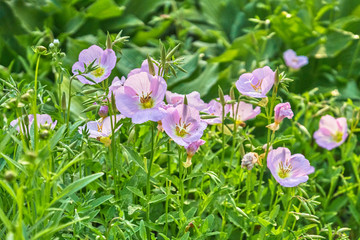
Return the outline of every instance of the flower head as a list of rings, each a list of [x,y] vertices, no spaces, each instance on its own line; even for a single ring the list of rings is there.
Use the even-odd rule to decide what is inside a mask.
[[[125,116],[131,118],[133,123],[138,124],[143,123],[147,121],[158,121],[162,119],[165,115],[165,111],[161,108],[165,94],[167,86],[166,82],[162,77],[158,76],[153,76],[145,72],[140,72],[140,73],[132,75],[126,80],[123,87],[115,97],[116,105],[117,109]]]
[[[296,52],[291,49],[289,49],[283,53],[283,57],[287,66],[291,68],[296,70],[299,69],[303,66],[308,64],[308,58],[305,56],[297,56]]]
[[[207,108],[207,104],[200,98],[200,93],[196,91],[194,91],[189,94],[186,95],[186,97],[188,102],[188,106],[194,107],[195,108],[200,111],[205,110],[203,109]],[[180,104],[183,104],[184,102],[184,97],[185,95],[169,92],[171,91],[166,91],[166,100],[168,104],[172,104],[175,107]]]
[[[275,121],[275,123],[281,123],[284,118],[292,119],[292,118],[294,115],[292,109],[291,111],[291,106],[289,102],[285,102],[287,103],[280,103],[275,106],[274,111],[275,117],[274,115]]]
[[[141,72],[145,72],[151,75],[152,75],[149,70],[149,66],[148,61],[147,59],[142,62],[141,68],[138,68],[134,69],[129,72],[128,77],[132,76],[133,75],[137,74]],[[159,68],[158,67],[155,63],[153,63],[155,74],[156,75],[158,75]]]
[[[289,149],[282,147],[270,151],[267,158],[267,165],[276,181],[281,185],[285,187],[294,187],[308,180],[308,174],[313,173],[315,169],[310,164],[308,160],[301,154],[296,154],[292,155]]]
[[[222,116],[223,108],[222,104],[218,101],[216,101],[220,99],[219,98],[216,100],[211,100],[208,104],[206,109],[202,110],[202,112],[206,113],[213,116],[217,116],[217,118],[208,119],[204,119],[205,122],[211,125],[215,124],[219,124],[222,123]],[[232,105],[230,104],[226,104],[224,107],[224,116],[228,116],[227,115],[230,111],[232,107]],[[231,99],[229,95],[225,95],[224,97],[225,101],[230,101]]]
[[[90,121],[86,124],[85,125],[78,128],[79,133],[82,134],[82,133],[86,128],[89,132],[89,137],[98,139],[98,140],[103,142],[107,146],[109,145],[109,141],[111,143],[110,139],[108,138],[110,137],[112,133],[111,126],[111,121],[110,116],[109,116],[96,121]],[[114,128],[117,122],[124,118],[124,116],[120,114],[116,115],[116,116],[112,115],[112,117]],[[115,132],[118,131],[121,126],[120,126],[116,129],[114,129]]]
[[[319,129],[314,133],[314,137],[316,142],[319,146],[328,150],[330,150],[341,145],[346,139],[348,135],[347,130],[347,121],[345,117],[335,119],[335,118],[329,115],[326,115],[320,118]]]
[[[255,118],[259,113],[260,115],[261,110],[259,106],[255,107],[255,109],[254,109],[252,104],[246,103],[241,101],[238,103],[234,104],[234,110],[235,114],[231,111],[230,112],[230,116],[235,119],[234,115],[237,115],[236,116],[236,124],[240,125],[244,125],[244,123],[247,119],[248,120]]]
[[[257,98],[262,98],[266,97],[266,95],[272,87],[274,83],[275,79],[275,72],[274,72],[267,66],[255,70],[251,73],[245,73],[241,75],[239,79],[236,83],[236,86],[239,92],[244,95]]]
[[[190,144],[195,142],[199,140],[202,136],[204,131],[207,126],[205,122],[200,119],[199,111],[192,107],[188,106],[184,104],[180,104],[174,108],[169,108],[165,117],[162,121],[162,126],[167,135],[173,139],[176,143],[187,148]]]
[[[31,114],[26,117],[29,118],[25,120],[25,118],[26,116],[21,117],[21,121],[23,121],[27,122],[28,119],[28,125],[25,125],[25,131],[23,131],[23,125],[20,124],[20,119],[16,119],[10,122],[10,124],[13,128],[14,127],[16,126],[16,130],[20,133],[21,132],[25,133],[25,134],[30,131],[30,129],[34,121],[34,116],[35,115]],[[51,117],[47,114],[37,114],[36,116],[37,120],[37,124],[39,128],[42,126],[49,125],[50,130],[51,129],[54,129],[57,123],[57,121],[52,121]]]
[[[112,70],[115,66],[116,62],[116,57],[115,53],[112,49],[108,49],[104,50],[94,44],[90,47],[80,52],[79,57],[79,61],[72,66],[72,70],[73,74],[77,74],[86,70],[84,65],[89,66],[93,61],[94,63],[93,67],[98,67],[89,73],[84,74],[76,76],[81,83],[88,84],[93,85],[93,84],[101,82],[110,76]],[[93,82],[88,80],[87,78],[89,78],[95,82]]]
[[[191,162],[192,157],[193,157],[198,150],[200,146],[204,144],[205,142],[204,140],[200,139],[192,143],[187,147],[186,146],[187,156],[187,160],[183,164],[185,168],[190,167],[192,163]]]
[[[275,122],[271,124],[270,123],[267,127],[274,131],[278,130],[279,128],[280,123],[282,122],[284,118],[292,119],[292,118],[294,115],[292,109],[291,111],[291,107],[290,103],[286,102],[287,103],[280,103],[275,106],[274,111],[274,116]]]

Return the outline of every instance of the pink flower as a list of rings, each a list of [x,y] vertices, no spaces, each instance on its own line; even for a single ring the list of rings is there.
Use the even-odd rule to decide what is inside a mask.
[[[47,114],[38,114],[36,115],[37,119],[37,124],[39,129],[42,126],[49,125],[50,129],[54,129],[57,123],[57,121],[52,121],[51,117]],[[34,121],[34,116],[33,114],[29,114],[28,117],[29,122],[28,126],[25,126],[25,131],[23,131],[23,125],[20,125],[19,119],[16,119],[10,122],[10,124],[13,128],[14,127],[16,126],[16,130],[20,133],[21,132],[25,132],[25,134],[30,131],[30,129]],[[23,123],[25,116],[24,116],[20,118],[22,119],[22,121]]]
[[[191,162],[192,157],[193,157],[199,148],[199,147],[205,143],[205,141],[201,139],[198,140],[192,143],[187,147],[186,148],[187,154],[187,158],[186,162],[183,162],[184,167],[186,168],[190,167],[192,163]]]
[[[326,115],[320,118],[319,129],[314,133],[314,137],[316,142],[319,146],[328,150],[330,150],[341,145],[346,139],[348,135],[347,130],[347,121],[345,117],[335,119],[335,118],[329,115]]]
[[[89,73],[84,74],[77,76],[80,82],[91,85],[96,84],[93,82],[99,83],[106,79],[110,76],[112,70],[115,66],[116,62],[116,57],[115,53],[112,49],[108,49],[104,50],[94,44],[90,47],[80,52],[79,57],[79,61],[72,66],[72,70],[73,74],[79,74],[79,71],[84,73],[85,69],[84,65],[88,66],[95,60],[93,67],[97,66],[98,68]],[[86,77],[94,81],[94,82],[88,80]]]
[[[215,124],[219,124],[222,123],[222,113],[223,108],[220,102],[215,100],[211,100],[207,106],[208,107],[201,112],[203,112],[213,116],[217,116],[217,118],[208,119],[204,119],[205,122],[211,125]],[[226,104],[224,108],[224,116],[228,116],[227,115],[230,111],[232,107],[232,105],[230,104]],[[224,97],[225,101],[229,101],[231,100],[230,96],[226,95]],[[216,99],[219,100],[219,98]]]
[[[241,101],[238,103],[234,104],[234,113],[236,114],[237,111],[236,120],[236,124],[240,125],[244,125],[244,123],[247,119],[248,120],[255,118],[259,113],[260,115],[261,110],[259,106],[255,107],[255,109],[254,109],[252,104],[246,103]],[[232,111],[230,111],[230,116],[235,119],[234,115]]]
[[[158,76],[153,76],[149,74],[144,72],[140,72],[140,73],[132,75],[126,80],[123,87],[115,97],[116,105],[117,109],[125,116],[131,118],[133,123],[138,124],[143,123],[147,121],[158,121],[162,119],[165,115],[165,111],[161,108],[165,94],[167,86],[166,82],[162,77]]]
[[[287,66],[291,68],[296,70],[299,69],[303,66],[308,64],[308,58],[305,56],[297,56],[296,52],[291,49],[289,49],[283,53],[283,57]]]
[[[165,117],[162,121],[162,126],[167,135],[173,139],[176,143],[186,148],[192,143],[198,141],[202,137],[203,133],[207,126],[205,122],[200,119],[199,111],[192,107],[188,106],[184,104],[180,104],[174,108],[169,108]]]
[[[267,126],[269,128],[274,131],[278,130],[279,129],[279,125],[283,120],[285,118],[292,119],[292,118],[294,115],[292,109],[291,111],[291,107],[290,103],[286,102],[287,103],[280,103],[275,106],[274,111],[275,117],[274,115],[275,122]]]
[[[142,62],[141,68],[137,68],[130,71],[128,75],[128,77],[129,77],[136,74],[141,72],[145,72],[151,75],[151,74],[149,70],[149,65],[147,59]],[[156,62],[153,62],[154,69],[155,73],[155,75],[158,75],[159,68],[158,67],[156,64]]]
[[[267,158],[267,165],[276,181],[281,185],[285,187],[294,187],[308,180],[308,174],[313,173],[315,169],[310,164],[308,160],[301,154],[296,154],[292,155],[289,149],[282,147],[270,151]]]
[[[123,87],[126,80],[124,76],[123,77],[122,75],[121,80],[117,77],[114,78],[110,87],[109,86],[109,91],[108,98],[111,99],[111,96],[113,93],[115,97],[119,92],[120,92]]]
[[[270,69],[271,68],[267,66],[265,67],[254,70],[252,73],[245,73],[241,75],[239,79],[236,83],[236,86],[239,92],[244,95],[257,98],[265,98],[267,93],[269,92],[272,87],[274,83],[275,77],[275,73]]]
[[[82,134],[83,130],[87,129],[89,132],[89,137],[91,138],[95,138],[99,140],[102,137],[107,137],[111,136],[112,132],[111,127],[111,120],[109,115],[108,117],[99,119],[98,121],[90,121],[86,124],[84,126],[80,126],[78,129],[79,133]],[[112,118],[114,126],[115,127],[117,122],[124,118],[124,116],[119,114],[115,117],[113,114]],[[118,128],[114,130],[115,132],[119,130],[120,126]]]
[[[186,95],[186,97],[188,102],[188,106],[194,107],[195,108],[200,111],[204,110],[207,106],[207,105],[200,97],[200,93],[196,91],[194,91],[189,94]],[[184,95],[176,93],[173,93],[169,91],[167,91],[166,94],[166,100],[168,104],[172,104],[175,107],[180,104],[183,104],[184,102]]]

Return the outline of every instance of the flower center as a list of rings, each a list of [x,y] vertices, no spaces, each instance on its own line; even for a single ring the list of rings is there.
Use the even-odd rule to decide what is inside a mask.
[[[91,72],[91,74],[97,78],[102,77],[100,76],[104,75],[105,71],[105,69],[101,67],[98,67],[98,68]]]
[[[284,167],[284,164],[281,162],[280,161],[279,166],[278,176],[283,179],[289,177],[290,173],[292,169],[292,167],[290,164],[286,164]]]
[[[263,80],[262,78],[261,80],[257,81],[256,84],[251,83],[254,81],[251,81],[250,83],[251,85],[256,92],[257,92],[261,91],[261,87]]]
[[[341,142],[342,141],[343,133],[338,131],[333,135],[332,136],[334,141],[337,142]]]
[[[176,124],[176,126],[175,131],[176,135],[180,137],[184,137],[188,134],[187,129],[190,125],[191,123],[184,124],[186,123],[184,122],[182,122],[180,117],[179,122],[180,123]]]
[[[151,92],[145,95],[143,92],[142,95],[140,98],[141,107],[144,109],[148,109],[154,107],[154,101],[151,97],[152,92]]]

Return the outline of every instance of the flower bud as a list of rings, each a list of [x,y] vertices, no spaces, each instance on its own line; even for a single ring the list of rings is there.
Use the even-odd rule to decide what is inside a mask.
[[[35,49],[35,53],[42,54],[40,55],[46,54],[47,50],[47,48],[43,46],[37,46]]]
[[[6,171],[4,175],[4,179],[8,182],[9,182],[13,181],[16,177],[16,173],[14,171],[10,170],[9,170],[7,171]]]
[[[223,105],[221,106],[225,106],[226,102],[225,101],[224,94],[220,86],[218,86],[218,93],[220,101],[220,103]]]
[[[49,134],[49,131],[44,129],[44,131],[43,129],[40,133],[40,138],[44,140],[48,138]]]
[[[53,43],[55,46],[59,46],[60,44],[59,40],[58,39],[54,39],[53,42]]]
[[[258,154],[253,152],[252,152],[245,154],[243,158],[242,157],[241,166],[243,168],[247,168],[247,170],[251,170],[254,166],[254,164],[258,162]]]
[[[50,49],[54,48],[55,48],[55,47],[54,43],[50,43],[49,46],[49,48],[52,48]]]
[[[61,106],[62,110],[66,110],[66,96],[65,92],[63,92],[61,102]]]
[[[26,102],[30,100],[31,96],[32,95],[28,92],[27,92],[21,96],[21,100],[25,101]]]
[[[67,55],[63,52],[61,52],[60,55],[61,58],[63,58]]]
[[[99,116],[104,118],[105,117],[109,116],[108,115],[108,106],[101,106],[98,112]]]

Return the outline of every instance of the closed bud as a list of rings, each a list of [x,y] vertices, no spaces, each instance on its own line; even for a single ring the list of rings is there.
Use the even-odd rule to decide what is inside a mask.
[[[60,55],[61,58],[63,58],[67,55],[63,52],[61,52]]]
[[[156,73],[155,72],[154,64],[149,55],[147,55],[147,60],[149,68],[149,73],[154,76],[155,76]]]
[[[220,86],[218,86],[218,93],[220,101],[220,103],[223,105],[221,106],[225,106],[226,102],[225,101],[224,94]]]
[[[48,138],[49,134],[49,131],[44,129],[45,130],[41,130],[40,133],[40,138],[44,140]]]
[[[107,33],[106,48],[108,49],[112,49],[112,42],[111,37],[108,31]]]
[[[103,118],[108,116],[108,106],[101,106],[98,113],[100,117],[104,117]]]
[[[61,106],[62,110],[66,110],[66,96],[65,92],[63,92],[61,102]]]
[[[278,69],[276,69],[275,72],[275,80],[274,83],[276,87],[280,82],[280,78]]]
[[[58,39],[54,39],[53,43],[55,46],[59,46],[60,44],[59,40]]]
[[[26,159],[30,162],[34,162],[37,157],[36,153],[31,151],[27,151],[25,157],[26,155]]]
[[[231,100],[235,101],[236,100],[235,97],[234,86],[232,86],[230,90],[230,96]]]
[[[49,48],[52,48],[50,49],[54,48],[55,48],[55,47],[54,43],[50,43],[49,46]]]
[[[35,48],[35,52],[39,54],[46,54],[47,50],[47,48],[43,46],[38,46]]]
[[[242,157],[241,166],[243,168],[247,168],[247,170],[251,170],[254,166],[254,164],[258,162],[258,154],[254,152],[250,152],[250,153],[245,154],[243,158]]]
[[[32,95],[28,92],[27,92],[21,96],[21,100],[26,102],[30,100],[31,96]]]
[[[7,171],[6,171],[4,175],[4,179],[8,182],[9,182],[13,181],[16,177],[16,173],[14,171],[10,170],[9,170]]]
[[[111,104],[113,113],[116,113],[117,112],[116,103],[115,96],[112,92],[111,97]]]

